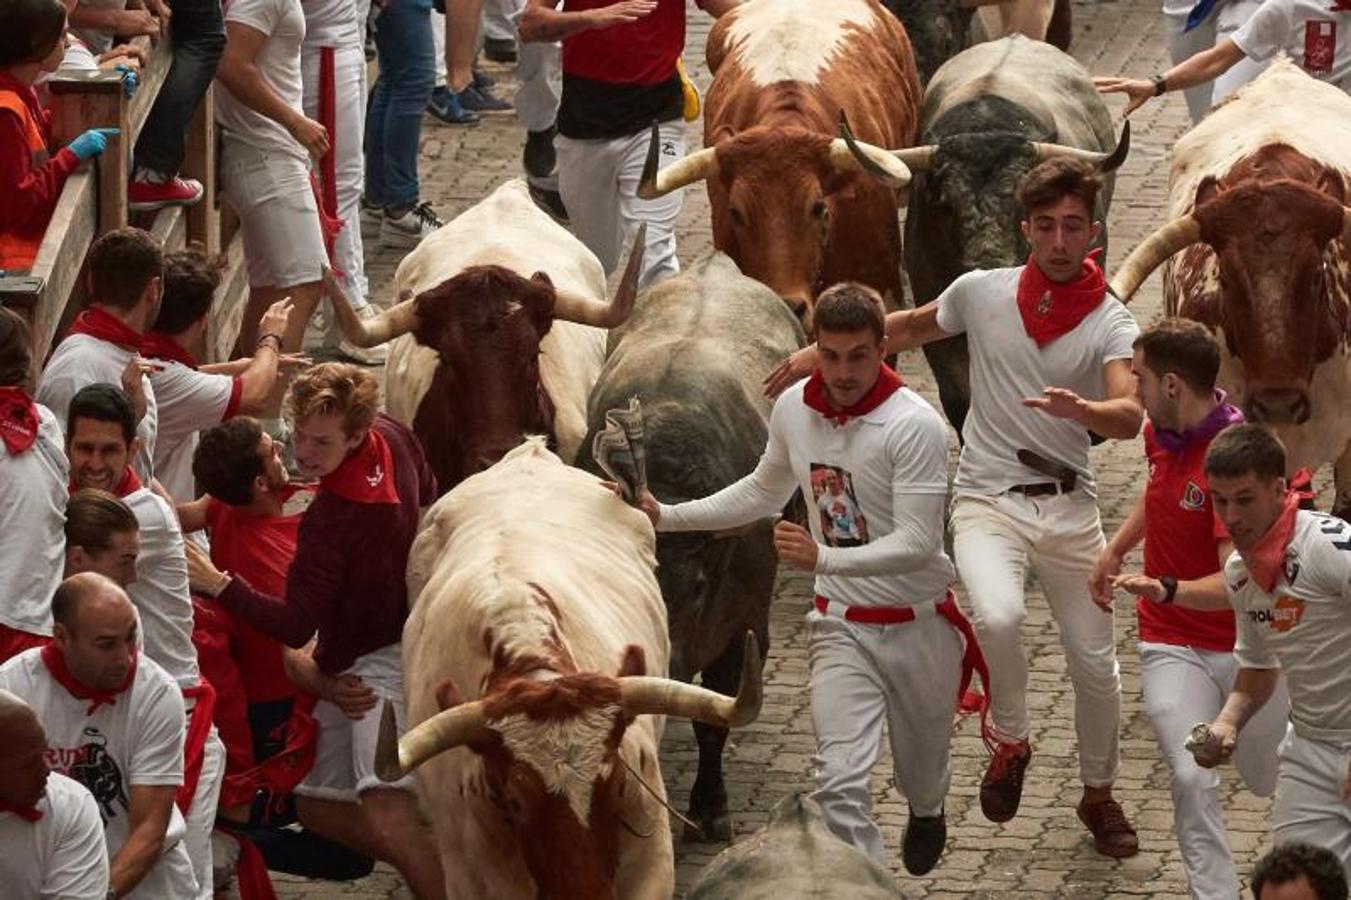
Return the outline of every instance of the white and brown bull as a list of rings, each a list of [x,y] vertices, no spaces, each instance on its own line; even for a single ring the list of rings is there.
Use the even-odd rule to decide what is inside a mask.
[[[644,242],[638,239],[613,302],[606,304],[606,276],[595,254],[531,202],[524,180],[509,182],[426,238],[399,264],[393,285],[401,301],[375,320],[360,321],[343,302],[335,304],[347,340],[364,347],[393,340],[385,370],[385,396],[390,414],[415,430],[443,491],[494,462],[530,434],[546,435],[563,459],[571,463],[587,430],[586,402],[604,362],[605,329],[622,323],[633,305]]]
[[[1133,251],[1112,281],[1118,295],[1127,299],[1153,270],[1166,262],[1163,279],[1166,310],[1204,323],[1216,333],[1221,349],[1220,381],[1253,421],[1271,426],[1284,442],[1290,469],[1334,462],[1337,493],[1334,513],[1351,514],[1351,322],[1351,142],[1351,97],[1282,60],[1215,110],[1175,144],[1170,183],[1169,222]]]
[[[706,97],[704,148],[659,172],[656,129],[638,195],[652,198],[703,179],[708,187],[715,247],[731,256],[743,272],[774,289],[807,325],[816,293],[841,280],[857,280],[875,287],[895,306],[902,302],[901,245],[895,192],[866,178],[837,133],[839,112],[844,109],[862,141],[886,147],[909,146],[916,133],[920,91],[910,43],[900,22],[874,0],[747,0],[720,18],[709,34],[706,53],[714,78]],[[879,159],[902,179],[908,177],[903,164],[879,152]]]
[[[737,699],[665,678],[669,653],[665,611],[655,576],[654,532],[646,517],[605,490],[597,477],[567,466],[538,439],[529,439],[489,469],[464,481],[432,507],[410,553],[408,577],[412,609],[403,636],[409,730],[397,741],[390,709],[384,713],[376,769],[386,781],[416,770],[422,800],[435,832],[450,900],[668,900],[673,890],[673,850],[657,753],[666,714],[726,727],[745,724],[758,714],[761,688],[758,651],[751,635]]]

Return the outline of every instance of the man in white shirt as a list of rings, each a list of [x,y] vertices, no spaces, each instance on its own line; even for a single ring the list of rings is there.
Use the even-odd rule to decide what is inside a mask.
[[[50,597],[59,583],[64,542],[62,533],[69,475],[60,429],[52,412],[31,399],[32,368],[30,331],[24,319],[13,311],[0,306],[0,533],[6,537],[0,544],[0,662],[30,648],[45,644],[51,637]]]
[[[173,800],[183,779],[184,714],[181,698],[171,678],[160,667],[137,651],[136,614],[125,593],[109,579],[87,572],[64,581],[53,598],[54,643],[45,648],[29,650],[0,666],[0,687],[24,697],[46,729],[48,766],[82,783],[92,793],[104,821],[104,836],[110,860],[110,896],[153,899],[198,897],[198,886],[183,842],[184,822]]]
[[[1290,728],[1279,750],[1279,771],[1272,817],[1274,843],[1307,842],[1334,852],[1351,878],[1351,527],[1343,519],[1298,508],[1298,495],[1287,490],[1285,451],[1278,440],[1258,425],[1239,425],[1224,431],[1212,443],[1206,456],[1206,470],[1215,510],[1231,536],[1235,550],[1224,567],[1226,589],[1237,618],[1236,656],[1241,667],[1224,707],[1194,751],[1199,764],[1211,767],[1232,757],[1240,731],[1270,698],[1283,672],[1290,696]]]
[[[100,382],[120,384],[133,393],[132,398],[137,414],[139,443],[132,462],[140,478],[147,482],[152,478],[158,419],[156,398],[148,376],[149,368],[139,356],[145,333],[157,316],[162,290],[163,256],[159,243],[149,233],[130,226],[109,231],[93,243],[87,256],[89,306],[79,315],[46,364],[38,384],[37,401],[51,410],[64,430],[70,400],[83,386]]]
[[[31,900],[106,900],[109,882],[108,863],[103,826],[94,798],[85,787],[64,775],[49,771],[46,733],[30,706],[9,691],[0,690],[0,882],[9,896]]]
[[[189,717],[185,762],[186,784],[179,802],[188,817],[185,841],[202,898],[209,900],[211,893],[210,837],[224,771],[224,748],[212,723],[216,693],[199,672],[196,649],[192,642],[193,615],[183,538],[175,511],[155,491],[141,485],[127,462],[137,441],[129,427],[132,414],[124,393],[110,385],[98,384],[83,388],[70,403],[68,449],[75,489],[95,488],[119,497],[136,518],[138,539],[133,581],[121,583],[139,612],[147,657],[159,664],[178,685]],[[68,505],[68,516],[74,520],[78,514],[73,508],[80,500],[78,492]],[[68,562],[75,557],[68,539]]]
[[[810,684],[817,749],[814,768],[815,794],[833,834],[883,862],[882,836],[871,814],[870,773],[879,752],[884,722],[888,727],[897,783],[909,801],[910,816],[903,841],[903,862],[912,875],[930,871],[941,855],[946,834],[944,805],[950,779],[950,742],[956,703],[980,652],[949,588],[955,572],[943,549],[947,432],[938,414],[882,362],[884,337],[882,300],[870,288],[846,282],[823,293],[815,309],[821,365],[806,383],[794,385],[773,406],[766,450],[753,473],[710,497],[667,506],[645,492],[640,503],[659,531],[719,530],[743,526],[778,514],[798,488],[811,497],[814,468],[829,467],[849,477],[868,525],[866,542],[843,548],[812,515],[810,531],[783,521],[775,527],[775,547],[786,564],[816,574],[816,605],[808,614],[812,663]]]
[[[1313,77],[1351,93],[1351,3],[1346,0],[1265,0],[1231,36],[1183,60],[1167,71],[1148,80],[1120,78],[1096,78],[1095,82],[1102,93],[1126,93],[1130,100],[1124,112],[1127,116],[1149,99],[1171,90],[1194,88],[1225,76],[1241,65],[1251,67],[1255,62],[1264,66],[1280,51],[1285,51],[1292,61]],[[1217,103],[1223,96],[1217,83],[1213,100]]]
[[[996,746],[981,787],[981,808],[989,820],[1002,823],[1016,815],[1031,750],[1026,694],[1028,668],[1022,641],[1025,572],[1030,565],[1041,584],[1060,633],[1075,694],[1075,719],[1084,792],[1077,811],[1103,854],[1120,858],[1139,852],[1135,833],[1110,791],[1117,772],[1120,687],[1111,613],[1095,607],[1088,588],[1089,575],[1104,544],[1089,461],[1090,431],[1111,438],[1134,438],[1143,420],[1130,363],[1138,327],[1121,302],[1106,296],[1106,278],[1087,252],[1102,228],[1091,216],[1102,178],[1090,164],[1060,156],[1036,166],[1023,179],[1018,196],[1026,217],[1020,226],[1032,249],[1026,266],[965,273],[929,305],[888,315],[888,352],[896,352],[965,332],[970,352],[971,410],[965,422],[951,519],[957,568],[970,595],[972,616],[993,680],[990,715]],[[813,347],[796,353],[765,380],[771,393],[812,365]]]

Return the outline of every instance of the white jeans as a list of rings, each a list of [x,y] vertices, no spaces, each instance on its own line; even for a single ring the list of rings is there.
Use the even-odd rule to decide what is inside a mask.
[[[990,723],[998,736],[1008,740],[1025,740],[1031,729],[1026,703],[1028,668],[1021,635],[1025,617],[1024,578],[1029,564],[1040,583],[1057,626],[1075,696],[1075,719],[1081,777],[1086,786],[1110,786],[1118,769],[1118,726],[1120,703],[1120,681],[1113,634],[1113,616],[1100,610],[1091,600],[1087,581],[1104,541],[1095,500],[1078,490],[1069,494],[1033,499],[1013,493],[989,497],[961,496],[956,499],[951,518],[956,566],[969,595],[969,611],[991,674]]]
[[[528,131],[543,131],[555,124],[561,96],[561,43],[530,42],[520,44],[517,73],[519,85],[514,101],[517,117],[521,125]]]
[[[676,250],[675,226],[682,204],[683,188],[653,200],[640,200],[636,194],[650,140],[650,131],[645,129],[633,135],[611,140],[578,140],[559,135],[555,139],[559,188],[575,234],[599,259],[607,275],[613,273],[642,223],[647,223],[645,260],[639,286],[641,290],[680,271]],[[659,125],[660,168],[681,159],[685,152],[684,123],[678,120]]]
[[[808,612],[811,708],[818,748],[812,766],[816,789],[812,797],[820,804],[827,825],[836,836],[885,864],[881,833],[871,815],[870,773],[879,755],[884,721],[889,734],[896,782],[916,816],[933,816],[942,813],[950,779],[950,744],[961,671],[962,641],[950,622],[935,614],[923,615],[908,623],[882,626],[855,623],[814,611]]]
[[[1342,793],[1351,760],[1351,744],[1340,745],[1301,737],[1291,727],[1280,747],[1279,774],[1272,814],[1273,841],[1276,845],[1300,841],[1327,848],[1339,857],[1347,877],[1351,880],[1351,801],[1344,798]]]
[[[1213,721],[1223,707],[1239,667],[1232,652],[1212,651],[1162,643],[1140,642],[1143,700],[1162,754],[1170,766],[1175,829],[1192,897],[1196,900],[1238,900],[1241,891],[1218,799],[1220,779],[1216,770],[1201,768],[1183,744],[1194,724]],[[1259,796],[1270,796],[1275,789],[1277,776],[1277,748],[1285,734],[1289,712],[1289,701],[1283,677],[1269,700],[1242,730],[1232,760],[1247,787]]]
[[[198,886],[197,900],[210,900],[214,896],[211,841],[225,766],[225,748],[213,724],[204,745],[202,766],[192,804],[185,818],[186,833],[182,842],[191,861]]]
[[[1169,38],[1169,51],[1173,63],[1177,64],[1197,53],[1211,48],[1233,35],[1259,7],[1261,0],[1223,0],[1208,18],[1189,32],[1184,32],[1188,12],[1165,12]],[[1215,105],[1262,73],[1271,61],[1258,62],[1244,55],[1233,67],[1213,80],[1184,90],[1185,96],[1191,118],[1195,125]]]
[[[482,37],[500,40],[517,38],[515,21],[525,5],[524,0],[484,0],[481,7]]]

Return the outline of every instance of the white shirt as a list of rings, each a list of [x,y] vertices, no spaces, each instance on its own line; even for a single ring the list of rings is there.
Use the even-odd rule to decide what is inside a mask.
[[[102,820],[93,796],[80,782],[54,771],[49,777],[44,794],[35,807],[43,815],[38,821],[29,823],[14,813],[0,812],[0,880],[7,896],[21,900],[105,900],[109,885],[109,866]]]
[[[73,334],[65,338],[56,348],[41,375],[35,400],[51,409],[65,435],[70,401],[80,389],[95,383],[108,383],[120,389],[122,373],[134,352],[86,334]],[[147,482],[154,475],[153,464],[158,426],[158,412],[155,394],[149,378],[143,375],[143,386],[147,407],[146,414],[138,424],[137,433],[144,445],[131,462],[142,481]]]
[[[1014,485],[1049,482],[1053,479],[1018,462],[1017,451],[1024,448],[1070,468],[1078,474],[1078,483],[1089,496],[1096,496],[1096,483],[1089,462],[1090,437],[1084,426],[1023,405],[1024,398],[1040,397],[1047,386],[1067,388],[1087,400],[1106,399],[1103,369],[1108,361],[1131,358],[1139,327],[1121,302],[1108,296],[1069,332],[1040,348],[1025,332],[1016,299],[1021,267],[971,271],[960,276],[938,297],[937,325],[949,335],[967,333],[970,358],[970,409],[962,429],[963,442],[955,483],[956,496],[1001,494]]]
[[[766,450],[753,473],[707,498],[661,507],[658,531],[722,530],[779,513],[797,488],[814,498],[824,494],[830,481],[839,480],[860,514],[854,526],[861,536],[861,546],[840,546],[838,533],[829,536],[821,515],[811,515],[811,531],[819,545],[815,589],[821,596],[852,606],[907,606],[942,598],[955,575],[942,543],[948,443],[945,423],[921,396],[903,387],[876,408],[838,427],[803,402],[804,380],[787,389],[772,409]]]
[[[1275,590],[1269,595],[1250,576],[1242,557],[1235,551],[1224,566],[1229,599],[1236,612],[1237,632],[1235,654],[1242,668],[1282,669],[1289,689],[1293,729],[1304,738],[1342,743],[1351,742],[1351,526],[1336,517],[1300,510]]]
[[[285,104],[298,111],[303,111],[303,87],[301,67],[301,48],[307,27],[299,0],[232,0],[226,6],[224,19],[227,24],[233,22],[248,26],[267,36],[254,59],[262,78]],[[224,84],[217,82],[219,89],[216,93],[216,118],[226,139],[240,142],[261,150],[283,153],[308,161],[308,151],[279,123],[253,110],[235,98]]]
[[[164,500],[148,488],[141,488],[121,498],[135,515],[139,526],[140,550],[136,565],[137,580],[127,587],[127,593],[140,614],[146,654],[163,668],[183,688],[195,687],[200,681],[196,650],[192,643],[193,615],[183,538],[176,515]]]
[[[41,659],[41,650],[26,651],[0,666],[0,687],[12,691],[28,703],[44,726],[48,743],[47,762],[52,769],[78,781],[91,791],[102,819],[108,858],[114,859],[129,835],[129,801],[131,786],[179,786],[183,781],[185,718],[183,702],[177,686],[164,670],[142,653],[131,686],[110,705],[103,705],[89,715],[89,701],[76,698],[54,679]],[[186,826],[177,805],[173,806],[164,842],[165,852],[130,896],[134,898],[188,898],[196,895],[196,879],[182,842]]]
[[[231,399],[236,397],[236,378],[227,375],[204,373],[174,360],[158,360],[163,369],[150,375],[157,399],[159,414],[158,431],[154,466],[156,477],[175,500],[186,501],[196,499],[191,462],[198,443],[198,432],[221,423],[231,412]]]
[[[346,46],[359,46],[361,42],[357,23],[356,6],[353,0],[301,0],[305,22],[305,47],[325,47],[340,48]]]
[[[1265,0],[1248,20],[1231,38],[1236,46],[1247,56],[1258,61],[1268,60],[1281,50],[1310,75],[1351,93],[1351,11],[1330,12],[1334,0]]]
[[[69,466],[64,453],[61,430],[52,412],[38,403],[39,428],[32,446],[20,455],[12,455],[0,441],[0,535],[5,536],[0,542],[0,624],[32,634],[51,636],[50,600],[63,577],[65,543],[64,532],[65,512],[68,496]]]

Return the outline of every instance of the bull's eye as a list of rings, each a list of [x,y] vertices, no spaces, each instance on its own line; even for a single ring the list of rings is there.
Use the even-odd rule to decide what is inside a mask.
[[[746,218],[743,212],[739,209],[735,207],[729,207],[731,217],[734,227],[743,228],[746,226]]]
[[[818,200],[812,205],[811,212],[812,217],[819,220],[825,218],[827,214],[827,203],[823,200]]]

